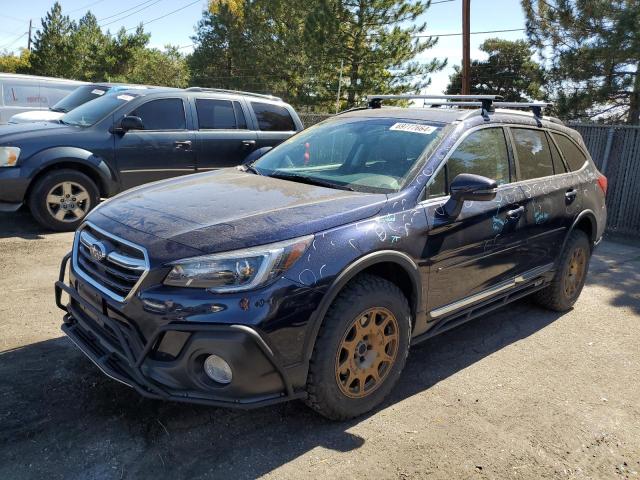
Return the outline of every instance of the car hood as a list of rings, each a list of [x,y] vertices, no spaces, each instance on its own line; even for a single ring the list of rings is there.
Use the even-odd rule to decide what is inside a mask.
[[[4,125],[0,129],[0,145],[11,145],[21,147],[20,142],[34,140],[40,145],[46,140],[46,137],[50,137],[72,133],[76,133],[81,127],[66,125],[56,122],[35,122],[29,123],[8,124]]]
[[[212,253],[265,244],[315,233],[376,215],[387,201],[386,195],[352,192],[316,186],[251,174],[232,168],[209,173],[197,174],[155,183],[126,192],[98,207],[88,219],[92,221],[103,216],[131,228],[208,253]]]
[[[56,112],[49,110],[39,110],[33,111],[25,112],[18,114],[12,116],[9,120],[9,124],[15,124],[32,122],[51,121],[56,120],[62,117],[65,114],[61,112]]]

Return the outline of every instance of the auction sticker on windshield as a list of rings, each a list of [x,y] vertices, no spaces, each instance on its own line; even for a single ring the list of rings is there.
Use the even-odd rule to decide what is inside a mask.
[[[118,95],[117,98],[121,100],[127,101],[127,102],[133,99],[134,97],[130,95],[122,94],[123,95]]]
[[[389,130],[394,131],[403,131],[415,133],[427,134],[431,134],[438,129],[435,127],[421,124],[405,123],[396,123],[390,127]]]

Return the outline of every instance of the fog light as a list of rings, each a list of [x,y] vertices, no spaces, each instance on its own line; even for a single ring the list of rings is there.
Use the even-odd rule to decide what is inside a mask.
[[[228,363],[222,358],[216,355],[209,355],[204,362],[204,370],[208,377],[217,382],[223,384],[227,384],[231,382],[232,378],[232,372]]]

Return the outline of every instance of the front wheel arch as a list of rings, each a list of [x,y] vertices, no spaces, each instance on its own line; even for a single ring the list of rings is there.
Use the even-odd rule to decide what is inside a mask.
[[[368,273],[382,277],[397,285],[404,293],[409,303],[412,319],[412,330],[414,326],[423,301],[422,283],[418,267],[408,255],[397,251],[378,251],[361,257],[347,267],[336,277],[311,317],[310,331],[307,335],[303,351],[305,364],[310,360],[321,325],[329,308],[340,292],[347,284],[360,274]],[[401,271],[403,276],[397,277]]]

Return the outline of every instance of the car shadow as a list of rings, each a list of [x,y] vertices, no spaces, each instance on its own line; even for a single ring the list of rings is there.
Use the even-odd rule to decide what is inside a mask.
[[[435,337],[412,349],[406,368],[393,393],[377,411],[348,422],[331,422],[317,415],[299,401],[250,411],[213,408],[144,399],[127,387],[107,378],[65,338],[52,339],[1,353],[0,364],[0,478],[138,478],[173,477],[254,478],[267,473],[318,447],[341,452],[356,450],[365,444],[366,439],[348,430],[379,411],[418,394],[428,396],[430,387],[503,348],[535,333],[557,320],[562,315],[534,307],[526,300]]]
[[[31,215],[27,207],[23,207],[15,212],[0,212],[0,239],[5,238],[17,237],[30,240],[43,238],[48,234],[55,233],[39,225]]]

